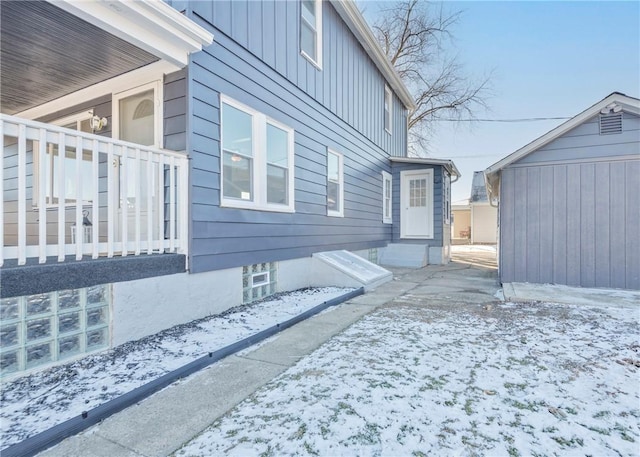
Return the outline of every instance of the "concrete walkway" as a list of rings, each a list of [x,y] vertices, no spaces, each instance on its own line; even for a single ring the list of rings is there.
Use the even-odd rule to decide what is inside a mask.
[[[393,269],[394,280],[379,287],[375,290],[337,307],[332,308],[273,337],[262,344],[226,359],[167,388],[144,401],[119,413],[81,434],[67,439],[55,447],[43,452],[41,456],[97,456],[114,457],[127,456],[148,457],[169,455],[196,436],[218,418],[329,339],[378,307],[390,304],[397,299],[418,304],[469,303],[489,303],[497,300],[495,294],[499,287],[494,266],[478,265],[475,259],[466,263],[454,262],[446,266],[430,266],[419,270]]]

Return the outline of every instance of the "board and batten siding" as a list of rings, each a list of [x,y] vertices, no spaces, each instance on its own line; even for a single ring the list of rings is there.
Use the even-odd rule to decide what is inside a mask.
[[[571,286],[640,289],[640,205],[637,200],[640,193],[640,133],[638,117],[625,113],[623,133],[611,135],[598,135],[597,117],[583,124],[519,161],[502,170],[500,190],[500,273],[502,282],[522,282],[563,284]]]
[[[401,154],[393,142],[405,141],[404,134],[396,133],[402,122],[394,118],[394,135],[384,132],[383,119],[384,83],[380,74],[328,2],[323,5],[323,69],[319,70],[300,55],[298,45],[298,25],[299,3],[274,1],[254,2],[190,2],[194,20],[215,33],[214,43],[202,51],[192,55],[189,67],[189,148],[191,160],[191,221],[190,272],[199,272],[309,256],[315,252],[341,249],[356,250],[383,246],[391,240],[391,225],[382,223],[382,170],[390,172],[389,155],[394,148]],[[283,213],[220,207],[220,94],[236,100],[294,129],[295,213]],[[342,154],[344,158],[344,217],[327,217],[327,148]],[[332,54],[339,44],[347,57],[336,59]],[[380,97],[370,97],[375,91]]]
[[[450,224],[444,224],[443,202],[444,190],[443,174],[446,173],[441,165],[432,165],[401,163],[393,163],[392,172],[392,189],[393,237],[393,243],[409,243],[427,245],[434,247],[442,247],[450,242]],[[409,239],[401,238],[401,171],[409,171],[428,170],[433,169],[433,185],[432,194],[434,234],[433,238],[427,239]]]

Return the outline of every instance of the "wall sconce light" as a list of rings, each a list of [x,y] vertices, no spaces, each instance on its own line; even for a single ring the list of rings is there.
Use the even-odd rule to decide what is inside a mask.
[[[106,117],[100,118],[99,116],[95,115],[90,118],[90,126],[93,131],[101,131],[108,123],[108,121]]]

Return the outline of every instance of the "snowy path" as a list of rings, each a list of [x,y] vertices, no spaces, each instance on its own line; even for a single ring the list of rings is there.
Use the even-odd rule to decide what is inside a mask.
[[[510,304],[419,306],[398,300],[359,321],[225,415],[191,443],[176,452],[176,456],[253,455],[617,455],[637,456],[640,451],[640,344],[638,310],[546,304],[532,305]]]

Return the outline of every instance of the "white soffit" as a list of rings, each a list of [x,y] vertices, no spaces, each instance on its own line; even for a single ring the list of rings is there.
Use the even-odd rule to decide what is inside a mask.
[[[161,0],[111,0],[89,1],[67,0],[48,0],[56,6],[152,54],[181,68],[187,65],[189,54],[200,50],[213,42],[213,35],[209,32]],[[101,43],[92,43],[94,47]]]

